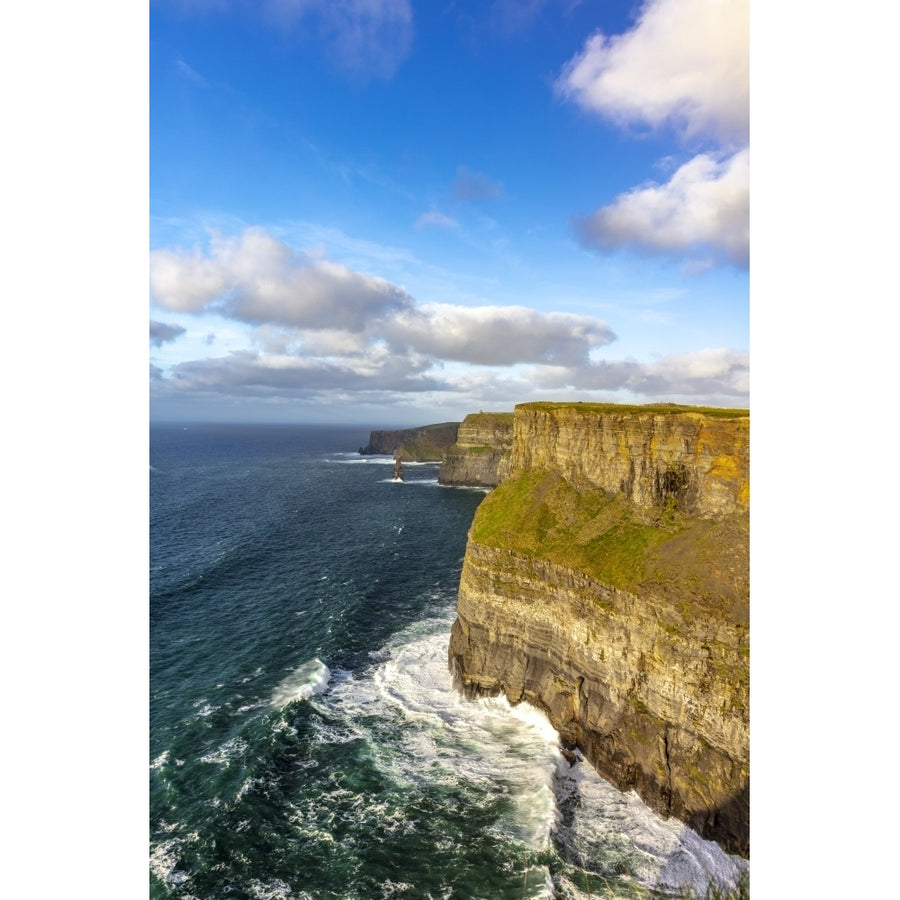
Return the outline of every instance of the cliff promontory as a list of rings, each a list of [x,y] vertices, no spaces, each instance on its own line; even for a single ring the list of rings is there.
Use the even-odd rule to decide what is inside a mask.
[[[456,684],[469,696],[505,694],[514,704],[524,700],[544,710],[566,746],[577,746],[600,773],[623,790],[633,789],[660,814],[674,816],[732,852],[749,856],[749,412],[689,407],[535,403],[515,407],[509,473],[479,506],[469,535],[448,655]]]
[[[440,462],[444,457],[448,449],[457,439],[460,422],[448,422],[407,429],[381,430],[372,431],[367,446],[358,448],[361,455],[387,454],[399,457],[402,461],[433,462]]]
[[[496,487],[507,474],[511,455],[514,417],[512,412],[492,413],[479,412],[465,417],[459,428],[456,441],[447,451],[439,472],[439,483],[443,485],[482,487]]]

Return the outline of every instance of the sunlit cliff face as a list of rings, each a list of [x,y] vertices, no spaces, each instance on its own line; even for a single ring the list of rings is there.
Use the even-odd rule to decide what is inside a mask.
[[[469,535],[449,653],[456,684],[469,695],[504,693],[512,702],[527,701],[545,710],[564,742],[579,746],[599,771],[624,790],[634,788],[647,803],[665,815],[674,815],[730,851],[749,855],[749,416],[744,412],[612,411],[587,405],[535,404],[517,407],[509,475],[480,505]]]

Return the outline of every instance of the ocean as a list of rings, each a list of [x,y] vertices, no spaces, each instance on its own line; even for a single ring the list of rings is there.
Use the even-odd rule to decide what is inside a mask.
[[[447,666],[447,649],[468,528],[484,491],[439,486],[437,464],[405,464],[403,483],[392,481],[392,459],[359,455],[370,429],[351,427],[177,425],[154,425],[150,431],[150,622],[149,873],[151,898],[291,900],[369,898],[652,898],[676,896],[686,884],[701,893],[710,879],[732,883],[748,866],[673,820],[662,821],[635,796],[614,790],[584,762],[568,765],[544,716],[527,706],[511,707],[503,698],[468,701],[454,691]]]

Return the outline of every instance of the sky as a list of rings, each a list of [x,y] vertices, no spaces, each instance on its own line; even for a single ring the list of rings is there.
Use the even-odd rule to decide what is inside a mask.
[[[749,407],[749,17],[747,0],[439,0],[153,0],[149,6],[150,416],[156,420],[430,423],[536,400],[667,402]]]
[[[104,882],[146,890],[146,710],[147,646],[147,419],[425,424],[541,397],[742,402],[719,383],[703,396],[703,378],[735,386],[717,356],[747,358],[748,278],[733,231],[692,229],[638,228],[651,202],[671,223],[696,205],[701,169],[739,175],[738,141],[726,134],[730,93],[720,72],[702,89],[666,69],[672,58],[654,48],[678,23],[638,33],[642,7],[611,3],[334,3],[253,4],[51,0],[7,5],[0,35],[3,99],[4,329],[6,518],[10,523],[3,579],[6,613],[9,676],[29,672],[29,690],[9,691],[7,715],[35,735],[46,734],[46,708],[34,696],[57,696],[61,677],[118,714],[85,718],[83,702],[54,706],[54,732],[71,735],[62,767],[58,741],[7,742],[8,768],[19,773],[5,799],[19,824],[4,882],[33,894],[35,873],[61,896],[104,844]],[[857,864],[893,853],[889,831],[844,827],[828,866],[809,864],[835,843],[835,824],[881,813],[884,793],[821,790],[834,781],[833,760],[858,756],[858,733],[891,708],[896,626],[885,588],[893,583],[894,530],[881,524],[896,505],[897,488],[869,447],[889,446],[896,380],[898,160],[896,7],[871,0],[844,7],[784,1],[753,3],[750,35],[754,161],[749,319],[754,354],[752,423],[754,655],[754,884],[761,896],[882,895],[885,867]],[[812,746],[834,716],[835,698],[853,721],[829,734],[831,753],[804,755],[801,779],[784,748]],[[60,842],[51,872],[35,834],[46,830],[46,805],[34,803],[34,784],[53,797]],[[506,361],[456,359],[452,344],[479,335],[466,353],[506,353]],[[671,96],[642,93],[642,78],[685,93],[677,114]],[[368,286],[339,312],[335,283]],[[584,387],[583,381],[628,371],[628,386]],[[151,275],[162,259],[164,298],[154,296]],[[146,343],[148,280],[151,328],[149,393]],[[785,815],[784,796],[805,818]],[[586,51],[609,48],[605,63]]]

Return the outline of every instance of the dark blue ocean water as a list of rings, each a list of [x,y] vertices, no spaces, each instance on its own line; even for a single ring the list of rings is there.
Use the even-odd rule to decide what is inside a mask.
[[[369,429],[268,426],[157,425],[150,434],[150,898],[385,898],[657,897],[683,884],[733,876],[741,865],[675,822],[661,822],[634,796],[615,791],[584,764],[570,768],[560,756],[553,732],[539,713],[498,700],[465,701],[453,691],[447,667],[447,645],[468,528],[483,492],[437,486],[437,465],[406,465],[404,483],[393,483],[389,457],[360,457]]]

